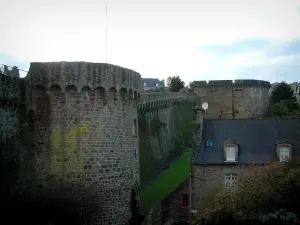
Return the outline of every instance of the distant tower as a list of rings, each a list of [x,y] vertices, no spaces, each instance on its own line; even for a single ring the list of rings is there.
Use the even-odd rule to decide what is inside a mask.
[[[207,112],[207,119],[243,119],[262,116],[267,109],[269,104],[269,93],[270,83],[266,81],[256,80],[235,80],[234,84],[232,80],[212,80],[207,83],[206,81],[194,81],[191,85],[193,90],[203,101],[207,101],[210,106]]]
[[[4,65],[3,74],[7,76],[15,77],[20,78],[19,70],[18,67],[14,66],[14,68],[13,66],[11,70],[8,69],[8,66]]]

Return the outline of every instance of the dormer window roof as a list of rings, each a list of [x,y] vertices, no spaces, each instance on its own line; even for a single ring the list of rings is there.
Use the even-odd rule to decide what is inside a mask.
[[[276,143],[276,149],[277,157],[280,162],[284,162],[290,160],[292,156],[292,145],[290,144],[285,140],[281,140]]]
[[[224,161],[227,162],[237,162],[238,160],[238,145],[234,142],[232,138],[231,138],[224,142]]]

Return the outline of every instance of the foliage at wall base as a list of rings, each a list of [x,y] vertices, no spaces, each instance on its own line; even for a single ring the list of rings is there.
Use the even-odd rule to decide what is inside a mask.
[[[223,224],[227,221],[227,223],[234,224],[245,224],[251,221],[255,221],[259,224],[268,224],[272,222],[272,224],[297,224],[300,213],[299,207],[297,206],[300,200],[300,196],[299,192],[300,186],[300,169],[298,164],[293,161],[285,164],[277,163],[265,166],[254,166],[249,168],[250,174],[242,177],[236,184],[235,188],[228,192],[224,190],[218,193],[213,200],[214,203],[212,209],[208,210],[204,215],[198,215],[198,219],[195,219],[195,224]]]
[[[165,165],[170,163],[182,154],[182,151],[187,147],[191,147],[192,139],[192,125],[193,111],[192,113],[193,103],[187,104],[178,104],[170,108],[162,110],[163,111],[150,112],[146,114],[139,114],[139,151],[141,170],[141,188],[145,187],[153,182],[160,172],[164,169]]]

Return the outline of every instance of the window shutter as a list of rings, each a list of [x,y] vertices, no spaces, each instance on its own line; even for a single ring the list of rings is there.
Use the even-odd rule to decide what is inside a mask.
[[[277,160],[280,160],[280,146],[277,146],[276,149]]]
[[[226,157],[227,148],[225,146],[223,149],[223,154],[224,152],[223,157],[223,161],[226,161],[227,158]]]
[[[238,150],[238,146],[236,146],[235,149],[235,161],[238,161],[239,156],[238,158],[239,155],[237,154],[239,153]]]

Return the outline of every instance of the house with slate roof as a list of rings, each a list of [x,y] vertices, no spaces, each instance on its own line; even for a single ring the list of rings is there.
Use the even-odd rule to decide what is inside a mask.
[[[300,119],[260,119],[256,120],[248,119],[232,119],[228,120],[216,119],[204,119],[204,114],[203,110],[199,108],[196,113],[196,145],[193,150],[192,161],[192,196],[191,209],[196,209],[201,211],[205,206],[203,200],[205,193],[215,185],[223,184],[228,185],[233,185],[235,181],[249,170],[245,165],[260,165],[278,161],[283,161],[293,158],[291,157],[300,158]]]
[[[164,80],[160,80],[156,78],[142,78],[144,83],[144,89],[145,91],[150,90],[154,90],[158,88],[165,87],[165,82]]]

